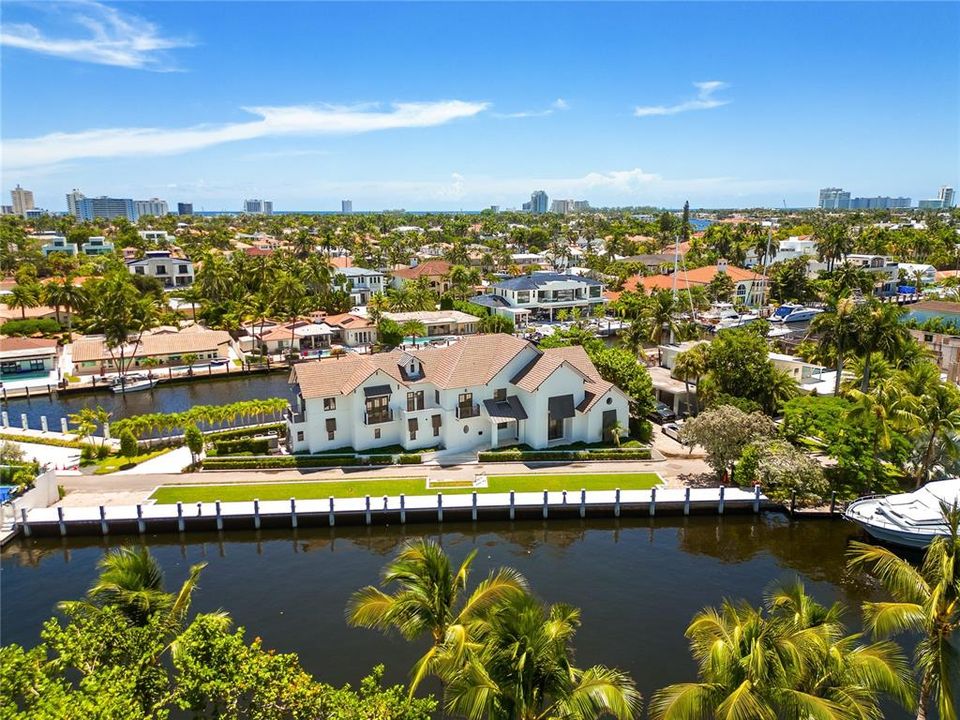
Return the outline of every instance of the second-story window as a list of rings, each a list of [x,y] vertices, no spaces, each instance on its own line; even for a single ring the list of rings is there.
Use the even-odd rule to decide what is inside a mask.
[[[371,397],[366,399],[366,410],[368,423],[372,424],[390,421],[389,400],[389,395]]]
[[[159,275],[165,275],[167,274],[165,265],[157,265],[156,268],[156,274]]]
[[[423,391],[407,392],[407,411],[423,410],[424,406],[424,395]]]
[[[336,398],[324,398],[323,403],[323,407],[325,411],[332,411],[336,410]]]
[[[499,402],[500,401],[506,401],[506,395],[507,391],[503,388],[494,390],[494,400]]]

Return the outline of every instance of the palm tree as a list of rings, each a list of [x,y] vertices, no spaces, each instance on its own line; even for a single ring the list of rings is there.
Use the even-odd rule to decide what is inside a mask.
[[[426,675],[437,672],[442,658],[463,653],[475,622],[484,617],[491,608],[508,599],[526,593],[526,579],[513,569],[503,568],[493,571],[464,599],[471,567],[477,551],[473,550],[455,572],[448,557],[436,542],[424,538],[405,544],[394,560],[383,569],[381,588],[397,587],[391,594],[371,585],[354,592],[347,609],[347,622],[354,626],[398,631],[406,640],[413,640],[427,634],[431,639],[431,647],[414,665],[410,687],[411,696]]]
[[[690,398],[690,380],[693,379],[695,388],[699,383],[700,378],[705,375],[709,367],[709,343],[700,343],[687,350],[680,353],[676,356],[673,374],[684,382],[687,397]],[[699,396],[696,396],[696,407],[699,408]]]
[[[621,446],[622,436],[628,432],[628,428],[624,424],[617,420],[608,427],[607,430],[614,445],[618,448]]]
[[[855,389],[849,391],[848,398],[854,403],[845,414],[844,421],[850,427],[862,428],[869,431],[873,445],[873,476],[870,483],[875,484],[881,452],[889,450],[892,445],[891,430],[908,427],[911,421],[909,413],[902,408],[902,390],[894,379],[889,379],[879,383],[871,393],[865,393]]]
[[[32,284],[17,284],[11,290],[5,301],[12,308],[20,308],[21,312],[21,319],[25,319],[25,309],[37,307],[40,301],[40,286]]]
[[[941,720],[957,720],[956,678],[960,676],[960,661],[955,644],[960,626],[960,508],[941,506],[949,531],[947,535],[936,537],[926,550],[923,562],[919,568],[885,548],[853,541],[848,552],[849,568],[866,570],[885,587],[893,599],[886,602],[865,602],[863,606],[865,625],[870,632],[880,636],[889,636],[907,632],[918,634],[921,638],[915,650],[914,663],[920,675],[917,719],[924,720],[931,705],[935,706]]]
[[[868,391],[870,379],[871,357],[872,353],[879,352],[888,360],[894,360],[906,345],[910,337],[908,329],[900,320],[904,312],[901,307],[887,303],[876,303],[857,312],[856,323],[858,349],[864,360],[864,371],[860,389],[864,394]]]
[[[843,297],[836,300],[832,307],[826,311],[815,316],[810,327],[811,331],[818,336],[821,356],[834,358],[836,375],[834,390],[834,395],[839,397],[841,378],[845,357],[855,341],[855,334],[854,311],[856,307],[851,298]]]
[[[401,324],[400,329],[404,337],[412,337],[414,345],[416,345],[416,337],[425,337],[427,334],[427,330],[425,324],[421,321],[412,319],[406,321]]]
[[[761,608],[725,600],[719,609],[709,607],[696,615],[686,630],[692,653],[699,666],[699,682],[675,684],[654,693],[650,716],[654,720],[691,720],[695,718],[749,718],[753,720],[790,720],[866,718],[881,720],[880,695],[887,693],[909,706],[911,698],[907,664],[894,643],[880,642],[862,646],[859,635],[846,636],[839,620],[842,609],[839,603],[827,608],[813,601],[799,582],[772,590]]]
[[[925,391],[918,395],[909,395],[905,401],[905,409],[912,419],[911,428],[921,439],[923,449],[917,471],[916,484],[918,488],[930,479],[930,472],[935,459],[943,452],[956,456],[960,453],[960,392],[953,386],[940,382],[938,377]],[[935,369],[931,364],[924,364]]]
[[[580,622],[580,610],[563,604],[546,606],[525,592],[501,604],[477,627],[476,640],[464,662],[443,676],[446,681],[445,705],[448,711],[471,720],[539,720],[543,719],[592,720],[611,716],[620,720],[632,720],[640,715],[642,699],[631,678],[624,672],[598,665],[583,670],[573,665],[571,642]]]
[[[676,299],[667,289],[654,292],[651,298],[652,302],[645,307],[645,313],[649,323],[649,339],[658,346],[658,359],[662,364],[662,352],[660,347],[664,334],[671,335],[676,329],[675,315],[678,310]]]
[[[763,405],[769,414],[774,415],[785,402],[797,397],[800,393],[798,382],[788,371],[772,367],[764,389]]]

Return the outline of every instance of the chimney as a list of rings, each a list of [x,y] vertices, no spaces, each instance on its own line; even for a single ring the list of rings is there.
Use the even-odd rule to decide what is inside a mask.
[[[717,263],[717,272],[725,274],[727,273],[728,263],[727,259],[723,258],[720,258]]]

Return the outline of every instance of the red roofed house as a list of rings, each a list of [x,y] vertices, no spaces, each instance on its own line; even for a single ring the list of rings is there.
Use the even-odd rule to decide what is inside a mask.
[[[625,281],[623,290],[650,294],[656,290],[673,290],[684,291],[693,286],[707,286],[718,273],[726,273],[734,283],[734,300],[745,305],[765,304],[767,291],[766,282],[762,275],[737,267],[727,265],[726,260],[720,260],[718,264],[689,270],[679,269],[675,278],[673,274],[664,274],[649,276],[632,276]],[[613,301],[620,297],[620,292],[608,292],[604,295]]]
[[[435,259],[426,261],[408,268],[403,268],[392,271],[391,276],[391,286],[398,288],[408,281],[415,281],[426,276],[430,282],[430,288],[439,294],[445,292],[451,287],[448,277],[452,264],[444,260]]]

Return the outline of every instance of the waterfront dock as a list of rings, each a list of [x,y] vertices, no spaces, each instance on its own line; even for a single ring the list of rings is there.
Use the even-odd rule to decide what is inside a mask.
[[[28,537],[35,535],[53,536],[180,532],[242,529],[316,527],[320,526],[425,523],[441,523],[445,521],[623,517],[739,512],[759,512],[770,503],[757,487],[752,491],[721,487],[636,490],[574,491],[442,494],[423,495],[276,501],[182,503],[123,506],[22,508],[16,515],[16,530]]]

